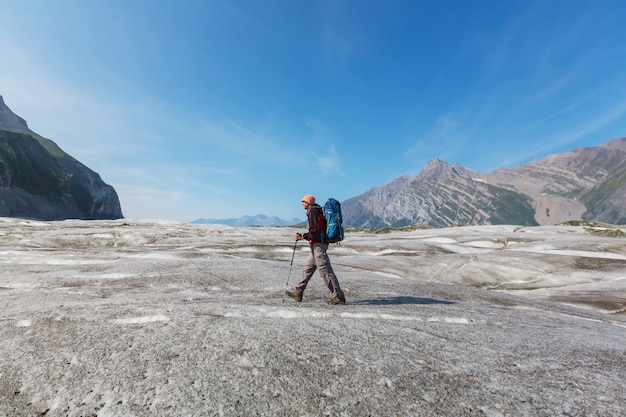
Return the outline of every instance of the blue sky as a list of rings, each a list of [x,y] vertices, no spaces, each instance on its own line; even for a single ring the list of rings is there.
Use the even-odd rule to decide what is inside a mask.
[[[50,139],[100,175],[118,191],[125,217],[190,221],[201,217],[226,218],[260,214],[305,218],[299,202],[305,193],[345,200],[402,175],[419,173],[430,159],[437,158],[483,172],[514,166],[550,154],[582,146],[593,146],[626,135],[626,3],[622,1],[504,1],[500,1],[234,0],[0,0],[0,93],[13,111],[27,120],[31,129]]]

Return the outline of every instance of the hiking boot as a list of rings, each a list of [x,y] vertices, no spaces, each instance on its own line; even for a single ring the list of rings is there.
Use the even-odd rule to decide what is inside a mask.
[[[335,297],[327,301],[327,304],[332,305],[346,304],[345,298],[340,298],[336,296]]]
[[[302,293],[295,290],[287,290],[284,294],[294,299],[299,302],[303,301],[302,300]]]

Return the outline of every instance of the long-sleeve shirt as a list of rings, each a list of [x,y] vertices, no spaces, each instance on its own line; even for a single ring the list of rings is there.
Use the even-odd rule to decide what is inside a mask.
[[[303,238],[309,241],[309,243],[316,243],[314,242],[324,243],[326,231],[326,221],[323,213],[323,209],[317,204],[313,204],[315,205],[311,205],[307,211],[308,225],[308,233],[303,234]]]

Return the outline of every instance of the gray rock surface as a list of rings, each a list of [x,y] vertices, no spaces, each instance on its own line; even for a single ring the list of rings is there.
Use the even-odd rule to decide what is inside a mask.
[[[345,306],[329,306],[323,301],[330,295],[318,275],[313,278],[301,304],[283,296],[286,285],[296,282],[308,250],[301,241],[291,268],[294,228],[239,228],[146,221],[88,221],[38,222],[0,217],[0,416],[523,416],[621,416],[625,415],[626,345],[626,239],[591,235],[586,227],[538,227],[488,226],[423,230],[385,234],[349,233],[341,246],[330,246],[330,258],[349,301]]]

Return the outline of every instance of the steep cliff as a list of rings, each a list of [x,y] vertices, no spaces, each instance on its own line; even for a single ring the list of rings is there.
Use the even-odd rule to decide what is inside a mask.
[[[59,220],[71,218],[82,219],[117,219],[123,217],[118,196],[113,187],[104,183],[99,175],[63,151],[52,141],[40,136],[29,129],[25,120],[14,114],[6,105],[0,95],[0,217],[20,217],[44,220]]]

